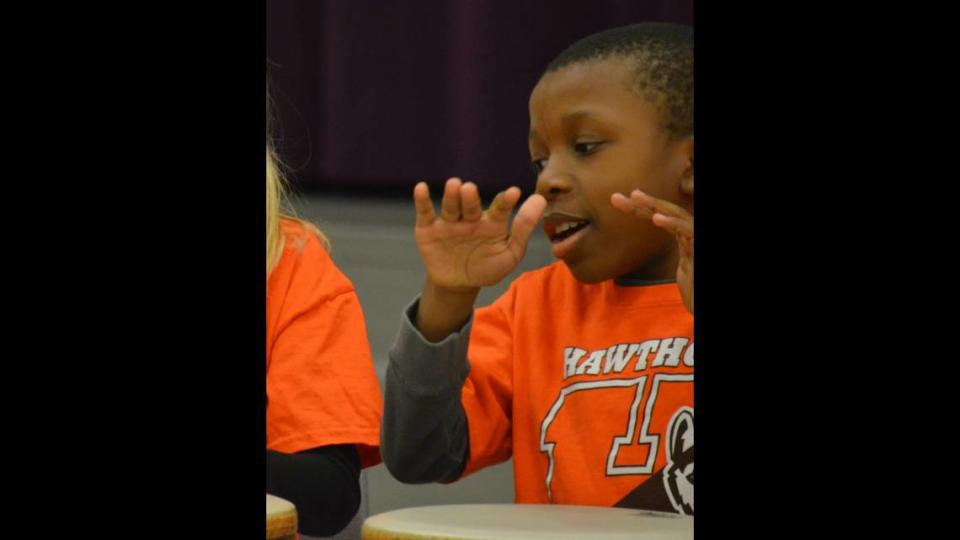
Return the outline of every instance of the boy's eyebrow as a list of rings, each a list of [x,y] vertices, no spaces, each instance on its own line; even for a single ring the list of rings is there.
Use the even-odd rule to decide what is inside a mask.
[[[588,110],[578,110],[564,115],[561,120],[565,123],[578,120],[585,118],[594,119],[600,116],[592,111]]]
[[[595,112],[587,109],[583,109],[565,114],[561,117],[561,123],[565,125],[573,124],[584,119],[588,119],[601,120],[603,117]],[[528,141],[534,139],[535,133],[531,126],[531,129],[528,135]]]

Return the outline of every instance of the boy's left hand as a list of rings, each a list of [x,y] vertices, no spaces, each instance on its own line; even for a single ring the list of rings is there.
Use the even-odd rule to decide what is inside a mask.
[[[648,195],[638,190],[633,190],[629,198],[619,193],[614,193],[611,197],[611,204],[617,209],[640,217],[652,219],[653,223],[671,233],[676,237],[679,248],[679,259],[677,273],[677,282],[685,307],[693,315],[693,294],[694,290],[693,275],[694,271],[693,256],[693,241],[694,233],[693,216],[684,209],[672,203]]]

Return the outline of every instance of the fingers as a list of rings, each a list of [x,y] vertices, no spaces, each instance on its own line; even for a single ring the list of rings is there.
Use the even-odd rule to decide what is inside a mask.
[[[693,254],[694,246],[694,241],[693,237],[679,236],[677,238],[679,246],[681,250],[681,254],[686,256],[692,258]]]
[[[461,214],[461,203],[460,190],[462,183],[460,179],[456,178],[451,178],[445,183],[444,194],[441,203],[441,210],[440,217],[445,221],[455,222],[460,220]]]
[[[441,204],[440,218],[445,221],[453,222],[460,221],[478,221],[483,215],[478,187],[473,182],[464,182],[457,178],[451,178],[445,183],[443,196]],[[418,205],[418,226],[420,226],[420,215],[424,217],[423,224],[430,225],[434,220],[432,205],[430,203],[428,212],[429,192],[425,184],[423,189],[426,199],[417,199],[419,184],[415,190],[415,203],[424,205],[422,209]]]
[[[655,213],[652,218],[653,223],[658,226],[677,236],[692,238],[694,233],[692,220],[683,219],[676,217],[665,215],[661,213]]]
[[[683,208],[670,202],[650,196],[639,190],[635,190],[630,193],[630,200],[636,207],[645,208],[654,212],[691,221],[693,220],[693,216]]]
[[[526,247],[530,238],[538,223],[542,217],[546,207],[547,203],[546,199],[541,195],[535,194],[528,198],[520,207],[514,220],[511,229],[509,249],[511,249],[518,260],[522,258],[525,253]]]
[[[637,208],[627,197],[620,193],[615,193],[611,195],[611,205],[617,209],[625,213],[636,213]]]
[[[482,211],[479,193],[477,186],[471,182],[466,182],[459,189],[461,205],[461,216],[464,221],[478,221],[482,216]]]
[[[416,227],[426,227],[432,224],[435,220],[435,214],[432,201],[430,200],[429,189],[428,185],[424,182],[418,182],[414,189],[414,201],[416,212]]]
[[[483,211],[478,188],[473,182],[464,182],[457,178],[451,178],[446,182],[440,208],[440,219],[449,222],[465,221],[472,222],[478,221],[485,216]],[[486,217],[492,221],[507,222],[521,195],[519,188],[511,187],[497,195],[486,212]],[[421,181],[414,189],[414,200],[417,213],[417,227],[429,226],[434,223],[436,219],[427,184]]]
[[[492,221],[504,222],[508,221],[510,215],[512,210],[518,201],[521,193],[520,189],[516,187],[511,187],[506,190],[497,194],[487,211],[488,218]]]
[[[693,216],[683,208],[667,201],[650,196],[639,190],[633,190],[628,198],[620,193],[611,194],[611,204],[617,209],[626,213],[632,213],[638,216],[649,216],[655,225],[662,228],[680,238],[684,237],[693,240]],[[692,250],[692,240],[690,246]]]

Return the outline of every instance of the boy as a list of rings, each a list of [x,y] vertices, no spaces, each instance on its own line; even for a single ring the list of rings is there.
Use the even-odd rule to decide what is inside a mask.
[[[390,354],[381,445],[385,464],[401,482],[450,482],[486,466],[514,458],[516,502],[622,506],[693,514],[693,271],[693,34],[691,28],[665,24],[642,24],[605,31],[576,42],[551,63],[531,94],[529,150],[537,176],[536,193],[525,201],[508,231],[509,214],[521,195],[515,186],[499,194],[483,213],[476,185],[451,178],[445,186],[440,215],[436,217],[424,182],[414,189],[417,218],[415,235],[428,276],[421,296],[405,311],[400,332]],[[480,287],[495,284],[508,275],[523,257],[530,234],[541,219],[559,262],[517,278],[505,294],[489,306],[472,311]]]

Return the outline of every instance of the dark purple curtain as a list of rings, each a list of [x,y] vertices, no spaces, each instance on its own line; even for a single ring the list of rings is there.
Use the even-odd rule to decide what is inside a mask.
[[[693,22],[693,0],[596,0],[578,3],[540,0],[270,0],[267,4],[267,43],[268,69],[278,125],[275,130],[281,155],[292,168],[296,189],[377,190],[408,192],[417,180],[429,180],[432,188],[446,177],[456,175],[478,182],[485,197],[510,184],[531,187],[526,140],[528,128],[527,98],[547,63],[573,41],[599,30],[644,21]]]

